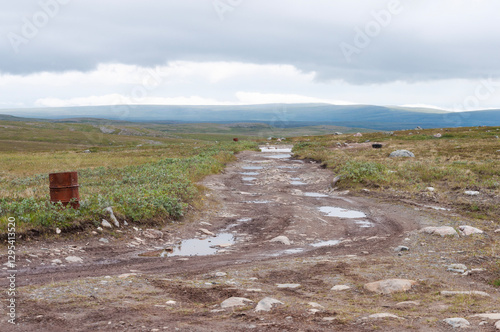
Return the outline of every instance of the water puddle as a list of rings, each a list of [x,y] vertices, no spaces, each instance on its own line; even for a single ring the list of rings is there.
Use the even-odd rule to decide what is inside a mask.
[[[264,168],[261,166],[243,166],[242,169],[249,170],[259,170]]]
[[[238,221],[236,222],[248,222],[252,220],[252,218],[241,218],[236,220]]]
[[[264,156],[267,158],[278,159],[282,159],[291,158],[292,154],[275,154],[277,155]]]
[[[293,166],[276,166],[276,168],[283,169],[296,169],[299,167]]]
[[[303,252],[305,250],[302,248],[294,248],[296,249],[292,249],[284,250],[283,253],[286,254],[294,254]]]
[[[311,244],[311,246],[316,247],[334,246],[339,244],[340,242],[340,240],[329,240],[327,241],[323,241]]]
[[[290,184],[293,185],[304,185],[307,183],[300,181],[291,181]]]
[[[259,201],[260,200],[256,200],[254,201],[245,201],[245,203],[261,204],[267,204],[271,202],[272,201],[267,200],[263,200]]]
[[[252,181],[257,179],[254,177],[243,177],[242,180],[245,181]]]
[[[361,228],[369,228],[374,227],[374,223],[371,222],[367,220],[359,220],[354,222]]]
[[[304,193],[304,196],[311,197],[321,198],[324,197],[329,197],[329,195],[325,194],[311,192],[308,192]]]
[[[292,152],[292,148],[286,148],[268,147],[260,147],[261,152],[273,152],[280,153],[287,152],[291,153]]]
[[[216,237],[212,237],[201,239],[190,239],[182,241],[180,244],[174,246],[173,248],[162,250],[157,257],[185,256],[201,256],[212,255],[216,254],[218,250],[224,247],[234,244],[234,235],[229,233],[219,233]]]
[[[320,211],[331,217],[348,218],[358,219],[359,218],[365,218],[366,214],[362,212],[358,211],[345,209],[341,208],[328,206],[324,206],[319,208]]]
[[[255,176],[261,174],[258,172],[240,172],[240,174],[245,175],[250,175]]]

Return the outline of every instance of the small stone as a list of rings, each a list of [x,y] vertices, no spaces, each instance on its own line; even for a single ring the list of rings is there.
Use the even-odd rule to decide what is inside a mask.
[[[102,232],[103,230],[103,228],[101,227],[97,227],[97,231]]]
[[[302,285],[298,284],[295,284],[289,283],[287,284],[276,284],[277,288],[281,288],[282,289],[286,288],[291,289],[299,288]]]
[[[324,321],[331,322],[337,320],[337,318],[335,317],[323,317],[322,320]]]
[[[225,300],[221,303],[221,308],[225,309],[239,306],[245,306],[250,303],[253,303],[253,301],[249,299],[240,297],[232,297]]]
[[[463,273],[467,270],[467,266],[463,264],[452,264],[447,266],[447,271],[455,272],[459,273]]]
[[[341,291],[350,289],[352,287],[345,285],[336,285],[331,288],[332,291]]]
[[[497,229],[493,232],[496,233],[500,233],[500,227],[499,229]]]
[[[227,276],[227,273],[223,272],[216,272],[215,275],[215,277],[223,277]]]
[[[202,228],[200,228],[199,231],[204,234],[211,236],[215,236],[216,235],[212,232],[206,229]]]
[[[176,305],[177,303],[177,302],[173,300],[170,300],[165,302],[167,305]]]
[[[107,220],[103,219],[101,223],[102,226],[106,228],[112,228],[112,226]]]
[[[393,151],[389,156],[390,157],[415,157],[415,155],[411,152],[407,150],[395,150],[397,151]]]
[[[458,317],[454,317],[456,318],[449,318],[442,320],[445,322],[450,325],[454,328],[467,328],[471,325],[470,324],[466,319]]]
[[[123,279],[129,278],[129,277],[137,275],[137,273],[127,273],[119,275],[118,274],[118,278]]]
[[[56,234],[60,234],[61,232],[62,231],[58,228],[56,228]]]
[[[460,234],[464,236],[468,236],[474,234],[480,234],[484,233],[483,231],[477,228],[470,226],[464,225],[466,226],[459,226]]]
[[[100,237],[99,242],[105,243],[109,243],[109,240],[105,238],[101,238]]]
[[[404,301],[396,304],[397,307],[408,308],[408,307],[419,306],[420,304],[420,302],[418,301]]]
[[[478,191],[465,191],[464,194],[471,196],[476,196],[480,195],[480,192]]]
[[[394,249],[395,252],[408,251],[410,250],[409,247],[403,246],[399,246]]]
[[[106,210],[105,211],[109,213],[110,217],[111,220],[116,227],[120,227],[120,225],[113,212],[112,207],[108,207],[104,209]]]
[[[128,223],[125,219],[123,222],[124,226],[128,226]]]
[[[83,263],[83,259],[79,257],[75,256],[69,256],[64,259],[69,263]]]
[[[441,138],[442,136],[442,134],[439,133],[432,135],[436,138]]]
[[[259,301],[255,309],[256,312],[263,311],[269,311],[272,309],[273,305],[283,305],[284,303],[276,299],[268,297],[266,297]]]
[[[491,296],[487,293],[482,291],[441,291],[440,294],[444,296],[464,295],[468,295],[475,296],[489,297]]]
[[[497,321],[494,326],[495,326],[496,330],[500,330],[500,321]]]
[[[364,284],[364,288],[369,291],[385,294],[388,294],[396,292],[403,292],[409,290],[412,286],[416,284],[417,282],[413,280],[401,279],[385,279],[387,280],[382,280],[370,283]]]
[[[212,226],[212,224],[208,222],[200,222],[200,225],[208,226]]]
[[[426,190],[430,192],[434,192],[435,190],[435,188],[433,187],[427,187]]]
[[[147,230],[143,231],[143,236],[147,237],[145,238],[155,239],[159,239],[163,237],[163,233],[161,231],[153,229],[145,229]]]
[[[270,242],[277,242],[281,243],[285,245],[290,245],[291,243],[287,236],[279,236],[270,240]]]
[[[314,302],[310,302],[307,304],[313,307],[313,308],[320,309],[324,309],[324,305],[323,307],[321,304]]]
[[[62,261],[59,259],[55,259],[51,261],[53,264],[62,264]]]
[[[388,318],[403,319],[393,314],[389,313],[376,313],[378,314],[373,314],[366,317],[363,319],[379,319]]]

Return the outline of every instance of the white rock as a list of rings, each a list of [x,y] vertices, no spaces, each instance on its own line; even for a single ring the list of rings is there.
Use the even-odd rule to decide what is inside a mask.
[[[155,239],[159,239],[163,237],[163,233],[161,231],[153,229],[145,229],[147,230],[143,231],[143,236],[147,237],[145,238]]]
[[[280,301],[273,298],[267,297],[259,301],[255,309],[256,312],[263,311],[269,311],[272,309],[273,305],[283,305],[284,303]]]
[[[125,219],[123,222],[124,226],[128,226],[128,223]]]
[[[465,191],[464,194],[471,196],[476,196],[480,194],[480,192],[478,191]]]
[[[401,279],[385,279],[387,280],[382,280],[370,283],[364,284],[364,288],[369,291],[385,294],[388,294],[396,292],[403,292],[409,290],[412,286],[416,284],[417,282],[413,280]]]
[[[291,243],[287,236],[279,236],[270,240],[270,242],[277,242],[281,243],[285,245],[290,245]]]
[[[469,295],[473,296],[474,295],[485,297],[490,297],[490,295],[488,293],[480,291],[441,291],[440,294],[444,296],[448,296],[461,295],[461,294],[465,295]]]
[[[108,228],[112,228],[112,226],[107,220],[103,219],[101,223],[102,226]]]
[[[206,229],[202,228],[200,228],[199,231],[207,235],[214,236],[216,235],[212,232]]]
[[[136,273],[126,273],[124,274],[118,275],[118,278],[123,279],[125,279],[132,276],[136,276],[138,274]]]
[[[401,307],[405,308],[415,306],[419,306],[420,304],[420,302],[418,301],[404,301],[396,304],[397,307]]]
[[[177,302],[173,300],[170,300],[165,302],[167,305],[176,305],[177,303]]]
[[[109,243],[109,240],[105,238],[101,238],[100,237],[99,242],[105,243]]]
[[[83,263],[83,259],[79,257],[75,256],[69,256],[65,258],[66,261],[70,263]]]
[[[106,209],[105,207],[105,211],[109,213],[110,214],[110,218],[113,223],[116,227],[120,227],[120,225],[118,221],[115,216],[111,207],[107,207]]]
[[[415,157],[415,155],[411,152],[407,150],[395,150],[397,151],[393,151],[389,156],[390,157]]]
[[[466,319],[458,317],[454,317],[456,318],[449,318],[442,320],[445,322],[450,325],[454,328],[467,328],[471,325]]]
[[[51,261],[53,264],[62,264],[62,261],[59,259],[55,259]]]
[[[98,232],[99,231],[102,232],[103,230],[103,228],[102,227],[98,227],[96,228]]]
[[[350,289],[352,287],[345,285],[336,285],[332,287],[331,290],[336,291],[341,291]]]
[[[389,313],[376,313],[378,314],[373,314],[366,317],[363,319],[379,319],[388,318],[403,319],[393,314]]]
[[[477,314],[470,316],[472,317],[476,317],[488,319],[495,320],[500,320],[500,313],[485,313],[483,314]]]
[[[421,232],[429,234],[439,235],[443,237],[446,236],[458,236],[458,234],[454,228],[449,226],[434,227],[432,226],[430,227],[426,227],[420,230],[420,232]]]
[[[493,232],[497,233],[500,233],[500,227],[499,229],[497,229]]]
[[[225,308],[223,309],[230,308],[240,306],[244,306],[250,303],[253,303],[253,301],[249,299],[240,297],[232,297],[225,300],[221,303],[221,308]]]
[[[208,226],[212,226],[212,224],[207,222],[200,222],[200,225]]]
[[[459,226],[460,234],[466,236],[468,236],[472,234],[480,234],[484,233],[483,231],[477,228],[470,226],[464,225],[466,226]]]
[[[434,192],[435,190],[435,188],[433,187],[427,187],[426,190],[430,192]]]
[[[299,284],[288,283],[284,284],[276,284],[277,288],[282,288],[280,289],[286,288],[293,289],[298,288],[302,285]]]
[[[227,276],[227,273],[223,272],[216,272],[215,275],[215,277],[223,277]]]
[[[323,307],[321,304],[314,302],[310,302],[307,304],[313,307],[313,308],[320,309],[324,309],[324,305]]]
[[[56,228],[56,234],[60,234],[61,232],[62,231],[58,228]]]
[[[497,321],[494,326],[496,326],[494,327],[498,330],[500,330],[500,321]]]

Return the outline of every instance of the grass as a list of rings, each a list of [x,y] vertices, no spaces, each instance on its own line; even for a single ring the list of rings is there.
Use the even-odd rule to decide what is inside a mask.
[[[195,184],[205,176],[220,172],[228,162],[232,161],[236,152],[257,147],[255,142],[243,140],[237,143],[227,140],[216,142],[211,140],[154,138],[154,144],[144,144],[145,139],[103,133],[104,139],[81,141],[87,131],[95,131],[93,126],[85,124],[33,124],[37,126],[44,126],[40,132],[28,131],[9,138],[21,151],[0,152],[0,228],[7,229],[8,217],[15,217],[17,235],[49,232],[57,228],[69,230],[98,224],[106,216],[104,208],[112,206],[118,218],[129,222],[155,224],[180,219],[191,203],[195,205],[202,189]],[[79,171],[80,210],[76,210],[49,203],[48,172]],[[56,151],[33,151],[42,144],[51,145],[57,138]],[[12,126],[18,131],[34,125],[19,122]],[[84,149],[89,149],[92,153],[82,153]],[[9,144],[0,140],[0,146]],[[74,130],[67,130],[67,126]]]

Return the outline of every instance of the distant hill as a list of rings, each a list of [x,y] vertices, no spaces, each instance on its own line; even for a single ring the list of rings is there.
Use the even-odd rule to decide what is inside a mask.
[[[220,123],[243,122],[257,122],[266,123],[272,126],[282,128],[321,125],[327,125],[366,128],[380,130],[393,130],[414,128],[418,126],[425,128],[478,126],[482,125],[491,126],[500,125],[500,110],[490,110],[467,112],[449,112],[441,110],[428,108],[415,108],[394,106],[354,105],[306,104],[267,104],[265,105],[203,106],[153,105],[72,107],[19,109],[10,109],[0,110],[1,113],[34,118],[65,119],[60,121],[94,122],[96,118],[120,121],[166,123],[185,122],[205,122]]]

